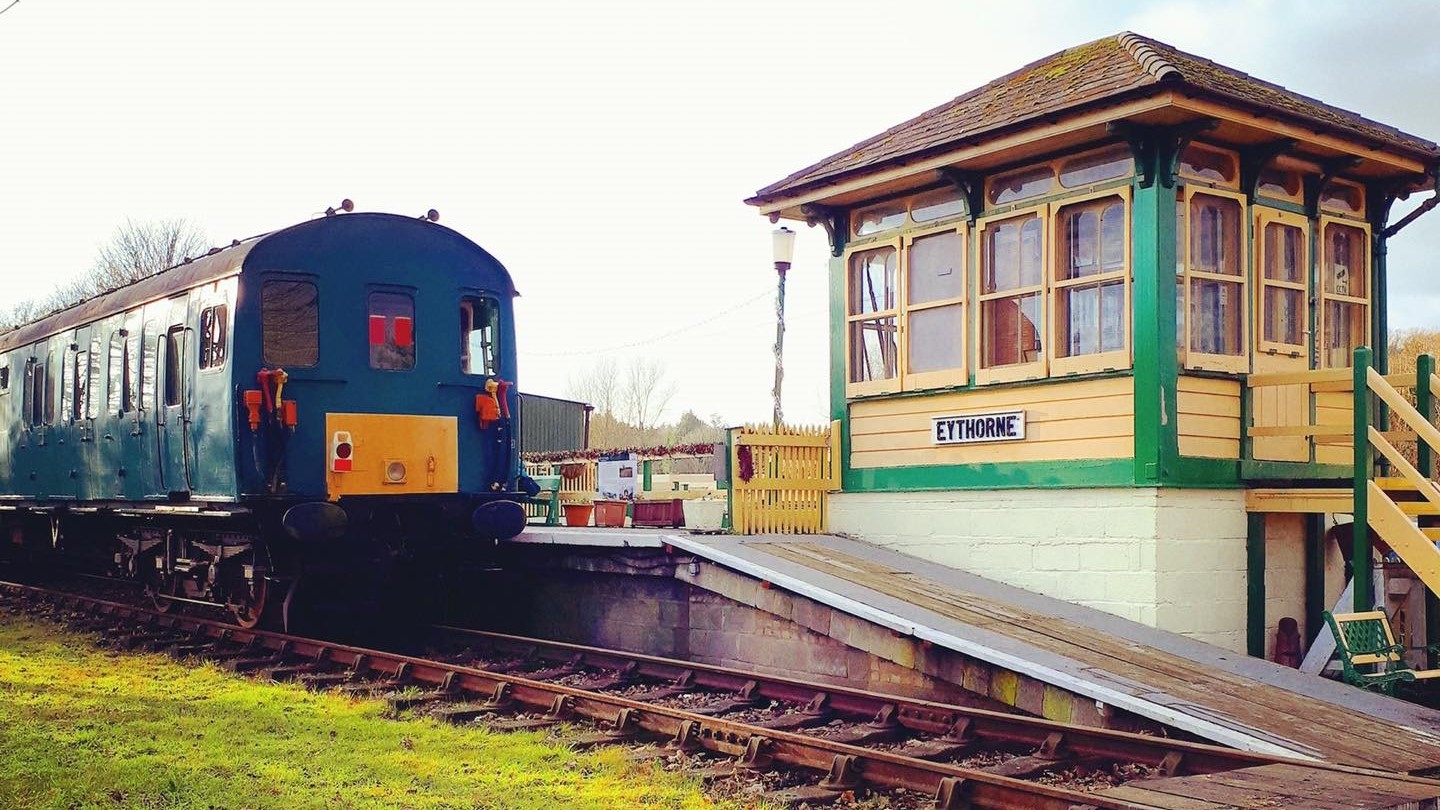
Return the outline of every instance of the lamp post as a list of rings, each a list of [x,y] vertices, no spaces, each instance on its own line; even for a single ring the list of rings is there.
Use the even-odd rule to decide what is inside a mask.
[[[774,404],[773,422],[776,429],[780,427],[783,421],[781,397],[783,374],[783,342],[785,327],[784,319],[786,274],[791,265],[796,233],[784,226],[772,232],[774,265],[778,278],[778,284],[776,304],[776,316],[777,322],[775,348],[775,376],[773,392]]]

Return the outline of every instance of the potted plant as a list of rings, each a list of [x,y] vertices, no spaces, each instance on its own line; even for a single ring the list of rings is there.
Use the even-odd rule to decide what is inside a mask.
[[[628,501],[620,499],[601,498],[594,501],[595,512],[595,526],[600,527],[624,527],[626,518]]]

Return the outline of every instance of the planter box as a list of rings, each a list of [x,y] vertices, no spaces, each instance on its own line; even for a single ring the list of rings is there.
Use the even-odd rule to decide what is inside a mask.
[[[683,500],[678,499],[636,501],[633,508],[632,525],[637,526],[678,528],[684,524]]]
[[[562,505],[564,512],[566,525],[573,527],[584,527],[589,525],[593,508],[592,504],[584,503],[570,503]]]
[[[722,527],[728,503],[722,499],[695,499],[683,501],[684,521],[686,528],[698,531],[719,531]]]
[[[624,527],[628,502],[616,500],[595,500],[594,505],[595,526],[600,527]]]

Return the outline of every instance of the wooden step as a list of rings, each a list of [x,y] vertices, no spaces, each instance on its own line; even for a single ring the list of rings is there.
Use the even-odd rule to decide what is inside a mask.
[[[1440,508],[1426,500],[1419,501],[1404,501],[1396,502],[1396,504],[1405,515],[1412,516],[1435,516],[1440,515]]]

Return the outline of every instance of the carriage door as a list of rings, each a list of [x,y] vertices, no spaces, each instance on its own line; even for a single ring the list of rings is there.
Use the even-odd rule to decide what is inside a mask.
[[[183,324],[177,324],[166,330],[159,338],[159,353],[162,366],[161,379],[157,388],[157,409],[163,422],[157,431],[157,439],[160,445],[159,460],[163,485],[169,492],[188,492],[191,488],[192,470],[188,443],[192,405],[192,388],[189,372],[190,365],[187,348],[189,332]]]

